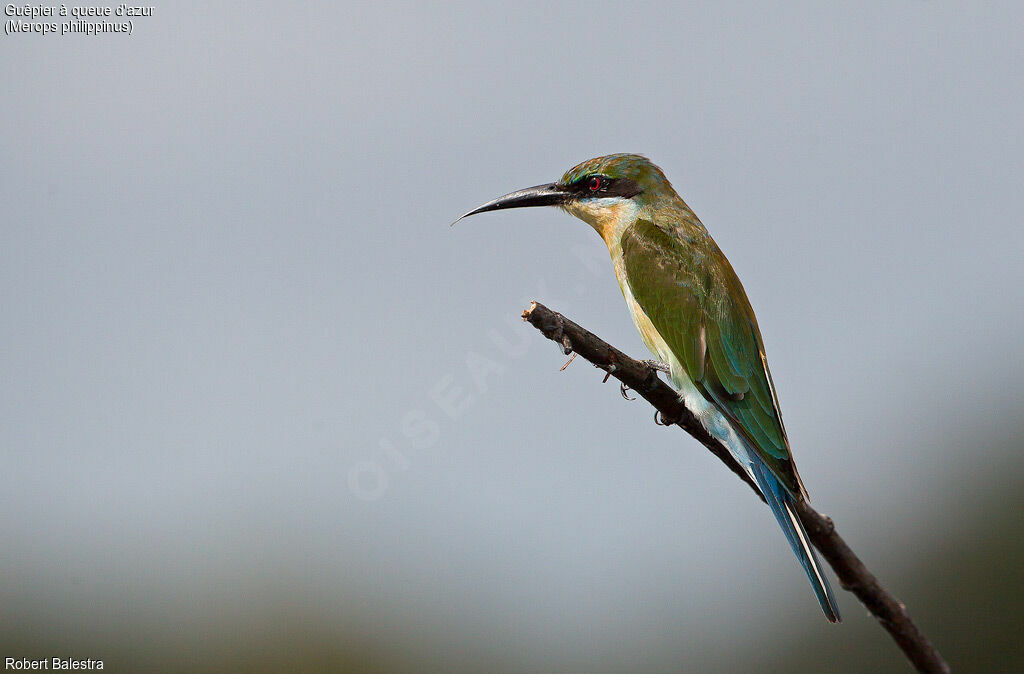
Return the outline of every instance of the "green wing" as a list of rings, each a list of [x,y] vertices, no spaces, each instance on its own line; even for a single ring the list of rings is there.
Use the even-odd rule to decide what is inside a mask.
[[[742,285],[725,256],[706,232],[686,232],[688,241],[684,244],[682,231],[665,230],[646,220],[639,220],[624,231],[621,241],[625,276],[633,296],[687,372],[699,392],[719,409],[746,438],[769,468],[794,495],[806,495],[791,457],[757,322]]]

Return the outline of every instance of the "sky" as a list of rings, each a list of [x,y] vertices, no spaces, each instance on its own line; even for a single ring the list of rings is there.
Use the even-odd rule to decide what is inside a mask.
[[[973,493],[1020,462],[1010,453],[971,446],[972,438],[1016,428],[1024,377],[1024,259],[1023,8],[1013,3],[896,2],[883,7],[843,3],[527,3],[482,5],[361,3],[162,3],[127,35],[4,35],[0,40],[0,205],[0,453],[0,589],[8,621],[33,620],[87,635],[91,620],[165,633],[213,620],[230,606],[258,613],[257,595],[301,603],[346,629],[447,643],[447,657],[464,665],[487,653],[531,664],[613,668],[627,661],[657,665],[729,654],[728,632],[760,644],[791,628],[833,639],[771,514],[704,449],[677,429],[658,428],[643,401],[627,402],[581,358],[560,373],[565,357],[518,316],[536,298],[636,357],[648,357],[622,301],[604,245],[588,226],[552,208],[484,214],[448,227],[459,214],[510,190],[551,181],[583,159],[614,152],[642,152],[662,168],[732,261],[757,312],[792,448],[811,497],[883,579],[944,534],[959,490]],[[844,592],[847,620],[870,620]]]

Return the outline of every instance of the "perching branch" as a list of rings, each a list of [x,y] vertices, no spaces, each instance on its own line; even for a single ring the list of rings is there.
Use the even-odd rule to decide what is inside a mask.
[[[630,357],[572,321],[534,301],[521,317],[561,346],[566,354],[575,352],[637,393],[652,405],[666,425],[678,425],[707,448],[761,496],[758,489],[725,448],[712,437],[680,401],[674,390],[657,376],[656,372],[646,364]],[[797,503],[797,511],[813,543],[833,569],[843,588],[853,593],[890,634],[907,657],[919,671],[949,673],[950,669],[938,652],[911,619],[904,605],[885,589],[837,533],[831,519],[815,510],[805,501]]]

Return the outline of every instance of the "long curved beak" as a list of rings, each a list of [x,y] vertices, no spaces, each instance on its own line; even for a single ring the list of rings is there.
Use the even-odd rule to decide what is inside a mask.
[[[573,195],[556,183],[552,183],[526,188],[510,193],[488,202],[466,213],[456,220],[452,225],[469,216],[485,212],[511,208],[560,205],[566,202]]]

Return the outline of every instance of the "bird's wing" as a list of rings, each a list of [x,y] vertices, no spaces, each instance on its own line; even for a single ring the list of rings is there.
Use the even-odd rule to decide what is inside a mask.
[[[665,231],[650,221],[640,219],[623,232],[621,243],[625,275],[633,296],[687,372],[699,392],[728,418],[769,468],[794,496],[804,496],[805,492],[792,460],[756,318],[738,278],[724,255],[709,237],[699,246],[686,245],[675,230]]]

